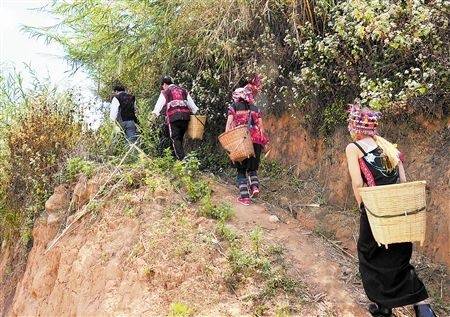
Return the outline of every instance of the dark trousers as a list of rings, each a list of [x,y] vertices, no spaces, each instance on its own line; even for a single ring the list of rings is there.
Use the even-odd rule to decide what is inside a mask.
[[[165,125],[165,134],[171,141],[172,150],[174,155],[178,160],[182,160],[185,156],[183,145],[183,141],[185,133],[186,133],[189,121],[185,120],[178,120]]]
[[[254,146],[255,156],[247,159],[239,163],[234,164],[237,170],[237,185],[239,188],[241,198],[248,198],[250,194],[248,188],[249,187],[255,186],[259,188],[259,180],[257,174],[258,168],[259,170],[261,152],[263,148],[262,145],[254,143],[253,146]]]
[[[124,131],[127,141],[131,143],[135,143],[136,142],[138,138],[137,127],[135,122],[131,120],[129,121],[125,121],[119,122],[121,126]]]

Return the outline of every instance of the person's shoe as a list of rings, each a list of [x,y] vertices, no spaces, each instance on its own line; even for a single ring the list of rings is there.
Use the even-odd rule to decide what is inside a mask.
[[[416,317],[436,317],[436,315],[429,304],[421,304],[417,305],[413,305]]]
[[[369,311],[373,317],[388,317],[392,316],[392,309],[386,308],[374,303],[369,305]]]
[[[258,197],[260,192],[259,188],[255,185],[253,185],[253,187],[252,185],[250,189],[251,191],[251,197],[254,198]]]
[[[238,197],[237,201],[241,204],[245,206],[249,206],[251,203],[251,202],[250,198],[246,198]]]

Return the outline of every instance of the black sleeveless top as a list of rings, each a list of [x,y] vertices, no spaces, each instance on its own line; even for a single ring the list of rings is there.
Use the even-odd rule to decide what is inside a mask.
[[[378,147],[371,151],[367,152],[356,142],[353,143],[363,152],[364,156],[359,159],[361,173],[364,182],[370,186],[386,185],[393,184],[397,183],[399,176],[398,167],[394,168],[393,170],[389,171],[386,166],[386,161],[387,159],[383,152],[381,148]],[[370,184],[374,182],[374,185]]]
[[[115,96],[119,102],[120,104],[119,110],[122,121],[133,121],[137,123],[138,123],[138,120],[136,116],[135,109],[135,97],[132,95],[125,92],[120,92]]]

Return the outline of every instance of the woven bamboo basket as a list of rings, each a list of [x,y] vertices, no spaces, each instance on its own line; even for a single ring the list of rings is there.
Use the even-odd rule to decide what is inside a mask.
[[[188,136],[192,139],[203,139],[203,136],[206,122],[207,118],[205,115],[191,115],[187,130],[187,132]]]
[[[404,242],[419,242],[422,246],[425,239],[426,221],[426,208],[425,181],[416,181],[407,183],[360,188],[359,191],[362,197],[365,207],[372,232],[375,239],[379,245],[384,245],[388,248],[388,244]]]
[[[255,156],[254,149],[249,130],[248,130],[247,126],[240,126],[226,132],[222,133],[219,137],[219,141],[223,147],[227,152],[230,158],[234,162],[240,162],[250,157]]]

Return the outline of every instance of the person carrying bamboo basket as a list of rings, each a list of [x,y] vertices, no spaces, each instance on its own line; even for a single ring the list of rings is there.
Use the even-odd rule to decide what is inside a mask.
[[[198,108],[188,91],[180,86],[174,84],[172,78],[168,76],[164,76],[161,80],[161,92],[152,113],[156,116],[164,115],[165,117],[164,135],[169,138],[172,144],[172,152],[176,159],[183,160],[185,156],[185,153],[183,143],[184,136],[187,130],[191,114],[197,113]]]
[[[434,317],[435,315],[428,301],[428,293],[423,283],[418,277],[414,268],[410,263],[412,252],[412,243],[408,242],[390,244],[388,248],[378,245],[373,236],[364,205],[358,189],[364,186],[374,186],[394,184],[398,182],[406,182],[406,176],[402,161],[403,157],[394,145],[377,134],[378,121],[381,117],[381,113],[365,108],[357,104],[350,105],[348,123],[348,129],[354,142],[350,143],[346,148],[346,154],[354,195],[360,209],[360,231],[357,245],[359,264],[359,269],[366,294],[373,303],[369,307],[369,312],[374,316],[386,317],[392,315],[392,308],[410,305],[414,305],[416,317]]]
[[[237,170],[237,185],[239,188],[239,193],[238,202],[247,206],[251,204],[251,197],[255,197],[259,195],[260,191],[260,186],[257,172],[259,167],[261,153],[264,147],[268,143],[268,139],[264,132],[263,121],[261,111],[255,104],[255,98],[261,87],[261,82],[260,77],[256,75],[251,80],[244,83],[244,87],[238,88],[232,94],[233,103],[228,107],[228,117],[226,125],[226,132],[239,126],[248,126],[254,149],[255,156],[246,159],[241,162],[233,163]]]

